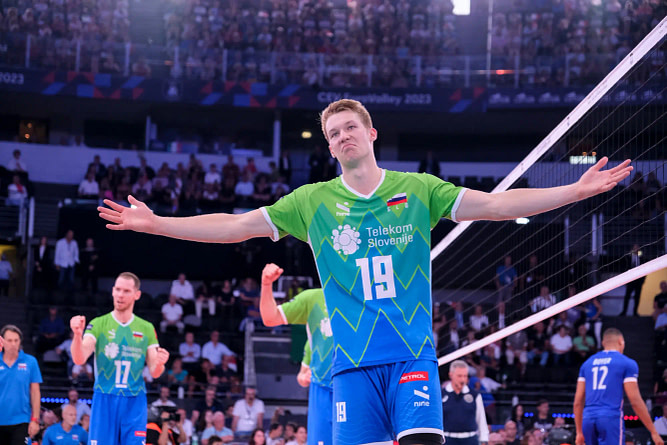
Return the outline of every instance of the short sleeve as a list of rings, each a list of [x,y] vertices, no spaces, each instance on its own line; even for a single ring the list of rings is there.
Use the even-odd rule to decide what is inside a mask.
[[[430,223],[433,228],[443,216],[456,222],[456,212],[466,190],[465,188],[451,184],[432,175],[424,174],[423,177],[425,178],[429,192],[429,207],[431,218]]]
[[[154,327],[151,323],[147,322],[146,322],[144,335],[145,335],[148,340],[147,348],[148,347],[149,348],[155,346],[159,346],[159,342],[158,341],[156,331]]]
[[[625,367],[624,378],[623,382],[638,382],[638,366],[635,360],[628,359]]]
[[[577,381],[581,382],[585,382],[586,381],[585,374],[585,364],[580,367]]]
[[[233,411],[233,416],[237,416],[240,417],[244,415],[243,410],[240,403],[243,399],[241,399],[234,404]]]
[[[309,340],[305,342],[303,357],[302,362],[302,364],[306,366],[310,366],[311,361],[312,357],[312,352]]]
[[[31,357],[30,370],[30,382],[33,383],[37,383],[41,384],[43,382],[41,373],[37,360],[33,357]]]
[[[99,317],[90,321],[86,327],[85,331],[84,332],[84,338],[87,334],[93,336],[97,341],[98,335],[99,337],[100,330],[101,318]]]
[[[52,438],[52,427],[48,427],[44,432],[44,434],[42,440],[42,445],[55,445],[55,443]]]
[[[296,294],[295,298],[279,306],[280,310],[285,317],[288,324],[306,324],[312,307],[310,303],[311,299],[308,298],[309,293],[307,291]]]
[[[307,225],[301,212],[303,206],[307,201],[307,196],[302,196],[302,186],[291,193],[285,196],[272,205],[260,208],[272,231],[271,240],[276,241],[289,233],[301,241],[308,242]]]

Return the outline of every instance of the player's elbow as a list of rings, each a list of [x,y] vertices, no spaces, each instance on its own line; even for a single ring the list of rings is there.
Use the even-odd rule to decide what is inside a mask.
[[[274,327],[279,326],[283,323],[282,322],[281,320],[276,320],[276,318],[274,317],[266,317],[262,314],[262,320],[265,326],[268,327]]]

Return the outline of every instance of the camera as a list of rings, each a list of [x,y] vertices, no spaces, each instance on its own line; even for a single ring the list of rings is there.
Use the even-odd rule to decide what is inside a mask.
[[[170,421],[180,422],[181,418],[180,413],[176,413],[177,409],[178,408],[170,406],[161,406],[156,410],[158,410],[156,422],[159,424]],[[164,413],[168,413],[168,416],[165,416]]]

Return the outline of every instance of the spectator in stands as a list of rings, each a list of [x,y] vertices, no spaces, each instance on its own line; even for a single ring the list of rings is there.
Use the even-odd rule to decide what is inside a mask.
[[[577,329],[578,335],[572,340],[573,346],[573,350],[576,358],[578,362],[582,363],[591,355],[596,351],[596,347],[595,340],[591,336],[587,335],[587,330],[585,324],[580,324]]]
[[[148,178],[147,174],[143,173],[138,180],[132,187],[132,193],[134,197],[140,200],[144,201],[148,201],[152,199],[152,188],[153,190],[152,182]]]
[[[3,252],[0,256],[0,296],[4,295],[5,296],[9,296],[9,287],[10,283],[13,278],[13,268],[11,264],[8,260],[7,255]]]
[[[191,418],[193,424],[196,424],[202,414],[208,411],[214,413],[220,411],[224,411],[224,407],[222,403],[216,398],[216,390],[215,386],[208,386],[205,391],[205,398],[198,403],[193,410]]]
[[[239,200],[239,205],[245,207],[249,207],[253,205],[250,200],[254,192],[254,184],[252,181],[250,173],[244,171],[242,178],[237,182],[234,191],[235,194]]]
[[[185,409],[179,408],[176,412],[178,416],[182,419],[182,425],[178,425],[178,434],[184,434],[186,437],[186,441],[181,443],[190,444],[192,436],[194,432],[194,426],[189,418],[187,418],[187,413]]]
[[[324,153],[319,145],[315,145],[313,152],[309,156],[308,164],[310,169],[309,176],[309,183],[316,183],[322,181],[324,178],[324,171],[326,164],[326,154]]]
[[[537,297],[532,300],[531,305],[531,311],[534,313],[538,312],[552,306],[557,302],[555,296],[549,292],[549,286],[543,285],[540,288],[540,293]]]
[[[517,425],[513,420],[509,420],[504,424],[505,436],[505,441],[506,445],[520,445],[520,439],[518,435],[518,430]]]
[[[99,181],[107,175],[107,169],[103,163],[102,163],[99,155],[95,155],[93,161],[88,166],[87,172],[92,172],[95,176],[96,180]]]
[[[72,405],[66,404],[62,406],[62,422],[52,425],[45,430],[42,441],[43,445],[55,445],[59,443],[87,443],[88,438],[88,434],[81,426],[77,424],[77,409]]]
[[[290,185],[291,181],[292,171],[291,162],[288,150],[282,150],[278,166],[279,176],[285,178],[285,183]]]
[[[529,258],[529,262],[527,270],[521,277],[520,283],[522,290],[526,290],[531,288],[537,285],[544,280],[544,273],[542,268],[539,264],[539,261],[537,255],[533,254]]]
[[[85,402],[79,399],[79,395],[78,391],[74,388],[70,388],[68,392],[68,402],[64,403],[60,408],[64,410],[66,406],[70,406],[75,408],[75,423],[79,423],[81,420],[83,415],[86,414],[90,417],[91,411],[90,406]]]
[[[421,160],[418,169],[418,173],[427,173],[435,176],[440,177],[441,171],[440,173],[440,168],[439,161],[433,157],[433,150],[428,150],[425,158]]]
[[[269,427],[268,433],[266,439],[266,445],[285,445],[285,440],[283,437],[283,433],[284,429],[282,424],[278,423],[272,423]]]
[[[660,287],[661,293],[655,295],[653,305],[653,312],[652,316],[655,320],[667,305],[667,281],[660,281]]]
[[[550,344],[552,349],[553,361],[554,365],[559,365],[562,359],[566,365],[570,365],[570,352],[573,346],[572,339],[568,333],[566,326],[562,325],[558,327],[558,332],[551,337]]]
[[[216,312],[216,296],[212,294],[214,290],[209,282],[205,281],[197,288],[196,292],[195,311],[197,318],[202,319],[202,309],[206,307],[210,316],[215,316]]]
[[[140,55],[137,61],[132,64],[132,74],[138,76],[151,77],[151,70],[150,65],[146,64],[146,59],[144,55]]]
[[[495,323],[497,329],[502,329],[506,327],[506,306],[505,302],[498,302],[497,306],[496,307],[497,311],[495,315],[496,315],[494,322],[494,325]]]
[[[645,276],[643,276],[626,284],[623,308],[619,316],[625,316],[629,305],[630,300],[634,297],[634,304],[633,315],[637,317],[637,312],[642,288],[645,280]],[[638,244],[634,244],[630,252],[625,257],[627,264],[627,268],[628,270],[639,266],[644,263],[641,250]]]
[[[553,421],[551,416],[549,416],[549,403],[547,399],[540,399],[537,403],[536,407],[537,409],[537,414],[533,423],[533,428],[542,431],[546,434],[553,426]],[[541,440],[539,443],[542,444]]]
[[[543,322],[539,322],[532,326],[528,336],[529,340],[528,358],[533,364],[535,358],[539,357],[539,364],[541,367],[545,367],[549,358],[550,345],[548,336],[545,331],[545,326]]]
[[[220,174],[215,163],[211,163],[209,169],[204,178],[204,184],[215,184],[219,185],[222,183],[222,179]]]
[[[51,287],[52,279],[52,268],[53,260],[50,246],[48,246],[48,238],[44,236],[40,238],[40,244],[34,248],[34,257],[33,280],[34,288],[42,289]]]
[[[225,417],[223,411],[218,411],[213,414],[212,425],[204,430],[201,437],[203,445],[208,445],[210,437],[215,435],[221,438],[223,443],[227,443],[232,442],[234,438],[234,434],[231,429],[227,428],[225,425]]]
[[[517,432],[516,435],[517,440],[521,440],[524,435],[525,429],[524,410],[523,405],[517,404],[512,407],[511,414],[510,418],[505,422],[513,421]]]
[[[305,445],[307,442],[307,431],[306,426],[302,425],[298,425],[300,426],[297,426],[294,440],[287,443],[286,445]],[[255,438],[255,443],[257,443],[257,441]]]
[[[453,304],[454,310],[454,318],[457,322],[458,325],[458,329],[463,329],[465,325],[464,318],[463,310],[463,306],[462,302],[458,301],[460,302],[456,302]]]
[[[13,175],[12,181],[13,182],[9,184],[7,189],[8,195],[6,202],[7,206],[19,206],[23,204],[24,200],[27,200],[28,194],[26,187],[21,183],[21,179],[19,175]]]
[[[89,171],[78,187],[78,194],[79,198],[88,199],[93,199],[97,200],[99,195],[99,185],[95,178],[95,174],[91,171]]]
[[[509,301],[516,286],[518,276],[516,270],[512,264],[512,259],[510,255],[505,256],[503,265],[498,266],[496,270],[495,284],[498,292],[498,301]]]
[[[94,244],[93,238],[86,238],[86,247],[81,252],[81,265],[82,289],[84,292],[88,291],[88,286],[90,283],[90,289],[93,294],[98,293],[98,278],[99,274],[98,269],[99,253]]]
[[[515,358],[518,358],[518,363],[516,365],[519,370],[520,375],[523,376],[525,372],[525,368],[528,360],[527,349],[528,351],[528,338],[525,331],[519,331],[509,336],[506,341],[506,349],[505,354],[507,363],[510,367],[515,365]]]
[[[667,436],[667,403],[662,404],[662,416],[656,419],[654,423],[655,428],[659,435],[663,436]]]
[[[62,289],[68,291],[73,289],[74,285],[74,277],[75,265],[79,263],[79,249],[72,230],[68,230],[64,238],[57,241],[55,251],[55,257],[54,264],[59,274],[58,281],[58,286]]]
[[[170,387],[180,387],[184,386],[187,381],[188,374],[187,370],[183,369],[183,363],[181,357],[176,357],[173,361],[172,365],[167,374],[167,382]]]
[[[177,280],[173,281],[170,291],[170,295],[176,296],[177,302],[183,306],[183,311],[185,314],[194,312],[194,290],[192,284],[186,279],[186,275],[184,273],[180,273]]]
[[[175,326],[180,334],[182,334],[185,326],[182,320],[183,313],[183,309],[181,305],[177,303],[177,298],[175,294],[170,294],[169,301],[162,306],[161,311],[163,320],[160,323],[160,328],[162,333],[166,333],[167,328],[171,326]]]
[[[39,433],[40,399],[40,384],[42,380],[41,373],[36,359],[22,351],[23,334],[19,328],[13,325],[5,325],[0,331],[0,361],[8,367],[3,372],[2,390],[0,400],[0,406],[2,406],[2,422],[0,422],[0,443],[7,444],[19,444],[24,443],[26,434],[32,437]]]
[[[185,342],[180,344],[179,348],[179,352],[185,365],[183,366],[190,371],[194,370],[194,365],[198,363],[199,359],[201,356],[201,345],[194,343],[194,334],[191,332],[187,332],[185,335]]]
[[[237,201],[236,190],[235,192],[236,185],[235,181],[233,177],[225,177],[224,182],[220,190],[219,195],[219,200],[223,207],[231,212],[233,209]]]
[[[254,186],[254,191],[252,197],[256,206],[261,207],[268,205],[272,202],[272,189],[271,185],[268,181],[266,174],[258,174]]]
[[[88,414],[84,414],[81,418],[79,425],[87,432],[89,432],[90,419],[90,415]]]
[[[602,319],[601,320],[602,312],[602,306],[596,297],[586,302],[583,306],[585,318],[585,324],[587,331],[593,330],[596,342],[596,346],[599,350],[602,346],[601,341]],[[574,293],[576,294],[576,288],[573,286],[569,286],[570,290],[574,289]]]
[[[28,169],[27,170],[27,165],[24,160],[21,159],[21,151],[16,148],[13,152],[13,157],[8,161],[7,165],[7,169],[11,172],[20,172],[27,173]]]
[[[154,414],[159,414],[158,407],[176,407],[176,404],[170,398],[170,390],[168,386],[161,386],[159,392],[159,397],[155,401],[150,404],[151,408]]]
[[[655,383],[654,388],[654,394],[656,397],[656,402],[663,401],[663,403],[667,402],[667,368],[665,368],[662,373],[661,378]]]
[[[240,174],[240,170],[239,166],[235,163],[232,155],[228,155],[228,159],[227,163],[223,166],[222,170],[222,174],[225,179],[229,178],[233,178],[234,183],[239,180]]]
[[[284,437],[286,442],[293,441],[295,438],[297,426],[294,422],[288,422],[285,426],[285,432]]]
[[[265,445],[266,443],[266,436],[264,432],[261,428],[258,427],[251,432],[250,437],[248,443],[250,445]]]
[[[474,314],[469,317],[470,326],[476,333],[488,327],[489,325],[489,321],[487,316],[483,314],[483,308],[480,304],[476,305],[474,310]]]
[[[249,386],[245,390],[244,398],[239,400],[234,404],[233,413],[232,429],[236,438],[241,437],[246,437],[251,435],[252,430],[263,424],[263,418],[265,410],[263,401],[256,397],[256,388]]]
[[[254,180],[258,172],[257,167],[254,161],[254,157],[248,157],[246,163],[246,164],[243,168],[241,174],[243,175],[248,174],[251,181]]]
[[[213,366],[217,368],[221,366],[223,356],[236,356],[236,354],[232,351],[223,343],[219,342],[219,331],[212,331],[210,335],[210,341],[205,344],[202,349],[202,358],[205,358],[209,360]]]
[[[665,333],[667,330],[667,307],[663,308],[663,312],[656,317],[654,328],[657,334],[658,333]]]
[[[58,308],[54,306],[49,308],[49,315],[41,320],[39,327],[37,343],[37,351],[41,353],[55,348],[62,342],[65,331],[65,324],[62,318],[58,314]]]

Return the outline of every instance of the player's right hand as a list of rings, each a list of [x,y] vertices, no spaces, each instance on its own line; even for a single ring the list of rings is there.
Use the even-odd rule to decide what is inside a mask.
[[[575,445],[585,445],[585,438],[583,434],[576,434],[575,443]]]
[[[309,367],[305,370],[299,372],[297,376],[297,381],[301,387],[307,387],[310,385],[312,373],[311,374],[311,370]]]
[[[70,326],[75,336],[81,337],[86,327],[86,317],[79,315],[80,316],[75,316],[71,318],[70,322]]]
[[[282,274],[284,272],[283,269],[272,263],[268,263],[265,267],[262,273],[262,284],[270,284],[276,281]]]
[[[660,435],[656,432],[651,434],[651,437],[655,445],[664,445],[664,441]]]
[[[109,207],[99,206],[97,209],[101,218],[111,222],[105,226],[112,230],[130,230],[139,232],[154,233],[156,216],[147,205],[130,195],[127,199],[131,206],[126,207],[107,199],[104,200],[104,204]]]

